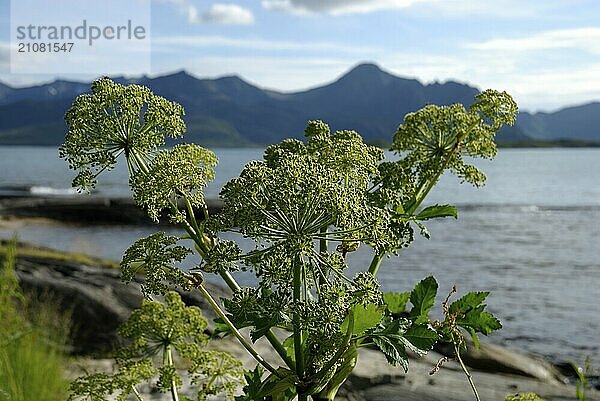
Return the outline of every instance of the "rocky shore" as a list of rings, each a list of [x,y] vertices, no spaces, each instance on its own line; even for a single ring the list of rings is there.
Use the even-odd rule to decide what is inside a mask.
[[[143,210],[139,208],[131,198],[111,198],[97,195],[85,196],[29,196],[19,195],[9,196],[0,194],[0,216],[5,219],[24,218],[45,218],[62,222],[89,224],[108,224],[133,225],[156,224],[151,221]],[[221,202],[217,200],[206,200],[210,213],[218,211],[221,207]]]
[[[78,360],[69,370],[69,375],[76,375],[84,369],[95,367],[101,369],[110,369],[111,363],[104,358],[118,340],[116,329],[128,317],[131,310],[140,304],[142,299],[138,282],[127,285],[121,283],[118,270],[104,267],[100,261],[70,261],[66,258],[54,258],[22,255],[18,258],[17,269],[23,288],[38,293],[53,293],[59,300],[61,307],[71,312],[74,321],[72,349]],[[390,367],[380,353],[366,349],[362,349],[357,367],[340,393],[340,400],[367,401],[446,401],[473,400],[471,390],[462,371],[455,362],[447,362],[434,376],[428,373],[447,350],[441,346],[424,358],[413,358],[409,372],[405,374],[402,369]],[[546,400],[576,400],[574,386],[550,363],[532,356],[495,345],[484,343],[479,351],[468,351],[464,356],[466,363],[470,366],[482,400],[503,400],[507,394],[532,391],[537,393]],[[253,361],[238,344],[230,340],[217,340],[214,345],[238,355],[251,368]],[[200,306],[209,321],[215,317],[213,312],[198,294],[184,293],[183,298],[187,303]],[[144,389],[151,400],[161,400],[162,395],[149,385]],[[210,290],[219,297],[227,294],[228,290],[212,285]],[[590,391],[587,400],[600,400],[600,392]],[[257,346],[266,352],[267,347],[259,342]],[[268,357],[277,363],[276,354]]]

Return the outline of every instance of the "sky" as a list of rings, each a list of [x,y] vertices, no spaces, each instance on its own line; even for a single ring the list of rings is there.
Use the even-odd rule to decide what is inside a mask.
[[[375,62],[384,70],[403,77],[415,78],[424,83],[451,80],[470,84],[482,89],[490,88],[509,91],[523,110],[533,111],[553,111],[563,107],[600,100],[600,2],[596,0],[351,0],[147,0],[151,9],[150,66],[145,73],[153,77],[184,69],[199,78],[237,74],[256,86],[287,92],[302,90],[331,82],[360,62]],[[9,72],[7,56],[10,40],[10,0],[0,0],[0,81],[13,87],[52,81],[57,78],[88,81],[99,74],[76,74],[68,72],[21,74]],[[50,12],[59,1],[40,1]],[[137,76],[141,71],[126,71],[127,75]]]

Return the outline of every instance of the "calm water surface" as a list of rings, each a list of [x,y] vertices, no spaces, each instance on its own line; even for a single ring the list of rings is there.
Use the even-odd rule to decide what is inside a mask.
[[[472,290],[491,290],[492,294],[488,299],[489,308],[501,318],[505,329],[491,336],[490,340],[544,355],[556,360],[580,361],[591,355],[597,367],[600,362],[600,307],[598,301],[600,291],[600,149],[502,149],[494,162],[477,162],[488,174],[487,187],[475,189],[451,176],[444,177],[429,199],[428,203],[453,203],[459,206],[459,219],[434,221],[428,224],[432,240],[418,239],[398,257],[385,260],[379,273],[384,290],[405,291],[427,275],[434,274],[440,283],[440,294],[446,294],[454,283],[460,292]],[[90,227],[48,224],[11,224],[0,225],[0,236],[6,237],[17,231],[21,239],[71,251],[80,251],[115,259],[136,239],[156,231],[151,227],[111,226]],[[18,186],[31,188],[39,193],[68,191],[71,175],[53,148],[0,147],[0,189]],[[215,182],[207,189],[207,197],[216,198],[223,183],[238,174],[245,162],[261,157],[262,149],[216,149],[220,161]],[[114,173],[102,177],[98,192],[109,196],[127,196],[127,171],[118,167]],[[360,249],[354,257],[350,269],[357,270],[368,264],[372,253],[367,249]],[[247,281],[249,277],[241,276],[240,281]]]

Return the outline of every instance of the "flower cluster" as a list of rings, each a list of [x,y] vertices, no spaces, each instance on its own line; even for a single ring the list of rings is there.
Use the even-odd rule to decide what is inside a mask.
[[[137,204],[146,209],[150,217],[157,223],[162,210],[177,204],[179,199],[185,197],[190,204],[197,207],[204,205],[203,189],[214,177],[214,168],[218,162],[214,153],[197,145],[191,144],[175,145],[172,149],[159,151],[151,162],[147,164],[145,169],[138,171],[131,176],[130,183],[134,193],[134,198]],[[170,214],[171,219],[179,223],[186,216],[175,207]]]
[[[126,250],[121,262],[122,280],[127,283],[133,281],[139,273],[144,273],[144,284],[142,287],[145,294],[163,294],[167,289],[166,282],[186,288],[190,285],[189,280],[186,276],[176,265],[184,260],[192,251],[184,246],[176,245],[180,238],[173,236],[166,236],[164,232],[159,232],[138,240]]]
[[[145,157],[165,143],[165,137],[181,137],[185,131],[185,124],[182,119],[184,111],[180,105],[153,94],[148,88],[137,85],[122,85],[114,82],[108,78],[103,78],[93,82],[91,89],[93,93],[86,93],[77,97],[64,117],[69,129],[64,143],[60,148],[60,156],[68,161],[70,168],[80,171],[73,181],[73,185],[81,189],[87,189],[96,185],[96,177],[104,170],[113,168],[120,154],[126,155],[131,171],[133,167],[131,160],[135,157]]]
[[[399,163],[408,182],[423,182],[440,176],[440,165],[444,169],[448,168],[466,181],[478,186],[483,185],[485,181],[485,175],[475,167],[464,162],[463,156],[473,157],[492,158],[496,155],[496,147],[493,137],[503,124],[513,125],[518,111],[516,104],[507,93],[487,90],[477,95],[474,104],[467,110],[460,104],[445,106],[429,105],[416,112],[407,114],[403,123],[394,135],[392,149],[403,156]]]

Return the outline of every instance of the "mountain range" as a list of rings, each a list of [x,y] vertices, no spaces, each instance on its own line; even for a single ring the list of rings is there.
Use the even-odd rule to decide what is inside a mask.
[[[428,104],[446,105],[458,102],[469,105],[479,90],[471,85],[454,82],[424,84],[414,79],[403,78],[384,71],[374,64],[360,64],[332,83],[307,90],[293,93],[284,93],[258,88],[236,75],[213,79],[199,79],[183,71],[154,78],[145,77],[135,78],[114,77],[115,81],[125,84],[134,83],[148,86],[157,94],[182,104],[186,111],[185,119],[188,129],[186,140],[208,146],[262,146],[276,142],[286,137],[301,137],[307,120],[322,119],[334,129],[354,129],[372,143],[387,143],[405,115]],[[83,83],[58,80],[51,83],[18,89],[0,83],[0,145],[60,145],[67,129],[62,117],[76,96],[89,90],[89,83]],[[591,103],[567,108],[551,113],[520,112],[516,126],[503,129],[498,136],[498,142],[506,144],[523,144],[552,141],[595,143],[600,141],[600,103]]]

